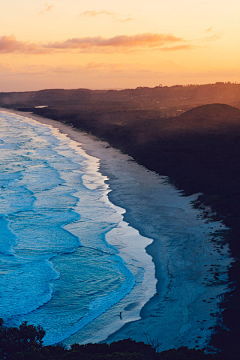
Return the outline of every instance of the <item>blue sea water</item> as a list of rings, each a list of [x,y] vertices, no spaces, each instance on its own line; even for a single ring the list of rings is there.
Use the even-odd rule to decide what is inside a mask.
[[[0,125],[1,129],[0,142],[0,315],[6,325],[17,326],[23,321],[37,325],[42,325],[46,331],[45,344],[53,344],[62,341],[88,324],[131,292],[135,285],[143,280],[143,265],[132,258],[126,264],[115,247],[106,241],[106,235],[112,230],[118,228],[122,218],[119,212],[106,198],[106,187],[100,173],[91,168],[91,160],[81,152],[74,142],[54,130],[49,126],[38,123],[25,117],[0,111]],[[88,173],[88,182],[83,180]]]

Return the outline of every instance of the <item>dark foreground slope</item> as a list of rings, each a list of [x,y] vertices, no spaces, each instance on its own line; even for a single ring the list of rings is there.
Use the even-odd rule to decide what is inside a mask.
[[[146,344],[142,342],[136,342],[128,339],[108,344],[104,343],[98,344],[87,344],[85,345],[73,344],[69,350],[60,345],[52,346],[43,346],[43,339],[45,332],[40,326],[36,327],[29,325],[25,322],[20,325],[19,328],[13,327],[5,327],[0,317],[0,359],[3,360],[239,360],[238,356],[225,355],[221,353],[213,354],[205,354],[203,350],[189,349],[183,347],[162,352],[157,354],[157,344]]]

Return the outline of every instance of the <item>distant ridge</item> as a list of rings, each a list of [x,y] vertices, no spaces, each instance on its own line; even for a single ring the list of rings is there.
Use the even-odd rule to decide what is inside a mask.
[[[187,111],[178,116],[170,118],[168,123],[165,128],[172,133],[181,131],[185,131],[188,133],[194,133],[198,132],[201,133],[205,132],[206,134],[210,132],[213,133],[226,132],[233,131],[234,128],[240,126],[240,110],[232,106],[225,104],[216,103],[199,106]]]
[[[232,121],[231,122],[240,120],[240,111],[238,108],[225,104],[216,103],[214,104],[208,104],[197,107],[187,111],[179,116],[178,118],[184,119],[207,120],[215,121],[220,122],[224,122],[228,119]]]

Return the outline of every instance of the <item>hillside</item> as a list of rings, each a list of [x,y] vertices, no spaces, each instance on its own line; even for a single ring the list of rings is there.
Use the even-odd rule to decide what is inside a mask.
[[[216,103],[223,103],[240,108],[240,84],[224,83],[215,83],[217,84],[195,85],[190,85],[186,86],[178,85],[169,87],[165,86],[160,86],[153,88],[141,87],[134,89],[118,90],[91,90],[85,89],[69,90],[57,89],[28,92],[0,93],[0,106],[29,107],[42,106],[47,105],[51,108],[68,108],[71,112],[74,108],[78,111],[101,111],[108,112],[133,110],[140,111],[144,110],[151,111],[157,111],[160,117],[176,116],[183,112],[201,105]]]

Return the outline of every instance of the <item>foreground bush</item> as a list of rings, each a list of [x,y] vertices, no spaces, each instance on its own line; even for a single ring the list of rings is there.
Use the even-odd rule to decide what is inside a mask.
[[[235,360],[239,359],[239,355],[221,354],[222,353],[213,355],[205,354],[203,350],[190,349],[183,347],[162,352],[157,353],[155,348],[150,345],[128,339],[108,344],[90,344],[82,345],[76,344],[72,345],[70,349],[65,349],[62,345],[50,346],[43,346],[43,339],[45,332],[41,326],[36,327],[32,325],[28,325],[27,322],[23,322],[19,327],[7,327],[3,326],[3,320],[0,318],[0,360],[226,360]]]

